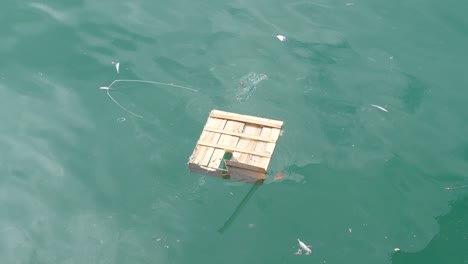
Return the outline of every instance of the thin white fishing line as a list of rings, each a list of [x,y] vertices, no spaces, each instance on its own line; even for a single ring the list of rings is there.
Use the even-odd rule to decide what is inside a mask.
[[[183,86],[174,84],[172,83],[167,83],[154,81],[140,80],[114,80],[109,86],[105,87],[101,87],[98,89],[105,90],[110,99],[118,106],[123,110],[132,115],[140,118],[144,117],[140,115],[133,112],[129,110],[123,106],[115,99],[111,96],[110,92],[112,85],[113,85],[118,82],[132,82],[147,83],[159,85],[163,85],[175,87],[187,90],[194,92],[198,92],[198,90]]]
[[[124,107],[111,96],[109,90],[106,91],[108,96],[110,97],[112,101],[125,111],[137,117],[142,118],[144,117],[142,116],[137,114],[129,110]]]
[[[166,83],[154,81],[140,80],[115,80],[107,87],[111,87],[114,83],[121,82],[133,82],[148,83],[160,85],[164,85],[169,86],[176,87],[188,90],[195,92],[198,92],[198,90],[191,88],[179,85],[176,85],[172,83]]]

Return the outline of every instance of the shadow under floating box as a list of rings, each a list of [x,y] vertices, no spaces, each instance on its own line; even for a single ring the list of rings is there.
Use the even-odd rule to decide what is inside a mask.
[[[283,125],[283,121],[276,120],[215,110],[212,110],[204,127],[203,131],[191,156],[188,163],[190,171],[194,173],[218,177],[251,183],[262,183],[266,178],[267,170]]]

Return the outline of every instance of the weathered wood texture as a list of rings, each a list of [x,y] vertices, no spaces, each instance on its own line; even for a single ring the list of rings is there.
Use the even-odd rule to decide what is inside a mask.
[[[189,170],[195,173],[234,179],[242,181],[261,180],[265,179],[268,166],[272,156],[283,125],[283,121],[269,119],[227,112],[216,110],[212,110],[210,114],[192,155],[189,160]],[[228,161],[224,156],[228,153],[232,155]]]

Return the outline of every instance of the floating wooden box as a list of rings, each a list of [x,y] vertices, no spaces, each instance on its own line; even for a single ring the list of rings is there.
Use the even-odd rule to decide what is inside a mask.
[[[262,183],[266,178],[267,169],[269,164],[283,125],[283,121],[274,120],[216,110],[212,110],[205,125],[204,129],[188,162],[190,171],[195,173],[219,177],[252,183]]]

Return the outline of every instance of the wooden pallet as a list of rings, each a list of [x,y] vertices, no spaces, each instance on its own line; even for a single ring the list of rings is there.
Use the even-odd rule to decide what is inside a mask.
[[[248,182],[252,182],[263,181],[266,177],[266,172],[272,156],[283,125],[283,121],[269,119],[227,112],[216,110],[212,110],[209,116],[202,133],[193,152],[188,162],[190,171],[196,173]]]

